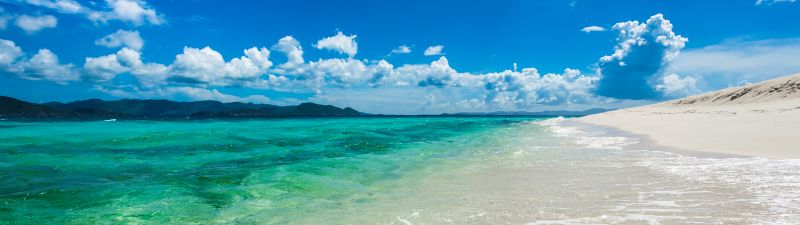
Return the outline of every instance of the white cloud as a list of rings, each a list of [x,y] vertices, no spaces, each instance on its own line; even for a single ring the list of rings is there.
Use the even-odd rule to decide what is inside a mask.
[[[304,63],[303,55],[303,51],[301,46],[299,42],[291,36],[285,36],[278,41],[278,43],[272,46],[272,49],[276,51],[281,52],[285,54],[287,58],[287,62],[286,62],[279,67],[288,68],[292,68]]]
[[[125,86],[119,86],[110,88],[102,86],[95,86],[96,90],[118,97],[125,98],[175,98],[182,97],[192,101],[197,101],[210,100],[224,102],[247,102],[265,104],[275,103],[267,97],[262,95],[252,95],[241,97],[223,93],[216,89],[210,89],[194,87],[164,87],[144,90],[135,87]]]
[[[691,77],[687,77],[681,78],[676,74],[672,73],[662,77],[662,80],[660,84],[656,85],[656,90],[663,92],[666,96],[675,98],[679,97],[683,97],[698,93],[700,92],[697,86],[697,78]]]
[[[141,53],[135,50],[124,48],[116,52],[116,57],[120,64],[128,68],[131,74],[135,75],[141,86],[148,88],[153,88],[159,86],[164,85],[166,80],[169,75],[169,67],[158,63],[143,63],[141,59]]]
[[[411,47],[410,47],[406,45],[401,45],[391,51],[391,54],[407,54],[412,52]]]
[[[38,16],[22,15],[17,18],[15,24],[26,32],[30,34],[31,33],[35,33],[43,29],[48,28],[55,28],[57,25],[57,19],[53,16],[50,15]]]
[[[263,47],[259,48],[254,47],[244,50],[245,56],[233,59],[229,62],[225,64],[225,74],[232,78],[247,78],[264,74],[272,66],[272,62],[269,59],[270,51]]]
[[[76,81],[79,77],[79,73],[74,68],[73,64],[60,64],[58,57],[54,53],[47,49],[40,49],[37,54],[34,55],[26,61],[22,62],[22,71],[17,72],[21,78],[33,80],[47,80],[62,84],[65,84],[70,81]]]
[[[174,62],[168,66],[156,63],[142,63],[140,51],[125,47],[116,53],[95,58],[87,57],[84,69],[87,80],[100,81],[112,80],[118,74],[129,72],[137,77],[143,86],[152,88],[161,85],[166,85],[169,81],[178,83],[202,85],[231,85],[255,79],[265,74],[272,64],[269,60],[270,51],[263,47],[259,48],[254,47],[243,50],[244,56],[225,62],[221,54],[207,46],[201,49],[185,47],[183,53],[176,55]]]
[[[252,95],[244,97],[240,97],[232,95],[222,93],[215,89],[208,89],[192,87],[171,87],[166,89],[167,94],[178,94],[183,95],[191,99],[196,101],[201,100],[213,100],[223,102],[241,102],[264,103],[269,103],[271,102],[269,98],[265,96],[261,95]]]
[[[777,3],[793,3],[797,1],[798,0],[757,0],[755,4],[756,5],[771,5]]]
[[[315,47],[318,49],[325,49],[335,51],[343,54],[347,54],[348,56],[352,57],[357,54],[357,49],[358,47],[356,41],[355,42],[356,35],[345,35],[341,32],[338,32],[335,36],[327,37],[320,40],[316,43]]]
[[[24,79],[35,80],[47,80],[61,84],[65,84],[70,81],[74,81],[79,79],[79,72],[75,70],[73,64],[60,64],[58,57],[54,53],[47,49],[41,49],[30,58],[22,57],[26,54],[13,41],[0,39],[0,70],[17,76]]]
[[[83,8],[79,3],[73,0],[25,0],[26,3],[36,6],[44,7],[52,9],[66,13],[76,13],[80,12]]]
[[[591,93],[597,77],[583,75],[577,70],[568,69],[562,74],[550,74],[540,75],[535,68],[525,68],[518,72],[508,70],[496,73],[474,74],[458,72],[447,64],[447,59],[443,57],[429,64],[404,65],[392,71],[389,76],[383,78],[384,84],[378,88],[367,89],[361,88],[329,89],[313,97],[313,101],[331,104],[348,105],[367,112],[411,114],[423,112],[430,113],[499,110],[529,110],[533,108],[552,107],[569,107],[573,105],[592,104],[606,100]]]
[[[254,47],[243,51],[246,55],[239,58],[234,59],[229,62],[225,62],[221,54],[209,47],[205,47],[201,49],[185,47],[183,53],[176,56],[176,59],[170,67],[171,74],[174,81],[194,83],[205,83],[217,85],[229,85],[235,83],[240,79],[253,79],[262,76],[272,64],[268,59],[270,53],[265,47],[259,48]]]
[[[159,25],[166,23],[166,19],[153,8],[145,0],[105,0],[102,9],[95,9],[82,5],[78,2],[73,0],[21,0],[24,2],[31,5],[55,10],[61,13],[70,14],[78,14],[86,17],[91,21],[104,23],[117,20],[133,24],[137,26],[146,24]],[[100,5],[92,1],[90,6]]]
[[[743,81],[750,81],[755,82],[800,72],[800,47],[800,38],[776,39],[752,41],[742,40],[729,41],[701,48],[684,50],[667,69],[668,73],[684,74],[694,76],[700,76],[711,85],[710,90],[739,84]]]
[[[483,85],[488,92],[486,96],[486,102],[501,108],[513,109],[516,108],[525,108],[537,105],[555,105],[588,103],[597,98],[592,92],[597,77],[582,75],[579,70],[569,69],[565,69],[563,74],[551,74],[540,75],[535,68],[524,68],[521,73],[508,70],[502,72],[485,74],[485,80]]]
[[[370,73],[369,69],[362,61],[348,58],[349,59],[321,59],[317,61],[308,62],[308,70],[314,75],[322,79],[327,83],[351,84],[356,83],[363,82],[371,78],[372,73]]]
[[[612,29],[619,32],[617,44],[614,48],[614,53],[600,58],[598,72],[601,78],[598,82],[597,94],[608,97],[627,99],[655,99],[661,97],[654,86],[663,75],[663,69],[678,55],[688,39],[676,34],[672,31],[673,25],[660,14],[656,14],[643,23],[636,21],[621,22],[614,25]]]
[[[458,72],[449,66],[449,62],[446,57],[442,56],[439,59],[434,61],[429,64],[416,64],[404,65],[395,69],[394,74],[390,77],[385,78],[385,82],[391,85],[408,86],[406,85],[429,86],[441,87],[448,86],[455,86],[458,81],[456,78]]]
[[[181,78],[180,81],[185,82],[210,83],[217,81],[224,76],[225,62],[221,54],[207,46],[201,49],[188,47],[184,47],[183,53],[176,56],[174,61],[170,67],[171,71],[176,75]]]
[[[587,33],[594,32],[598,32],[605,31],[606,29],[602,27],[598,26],[589,26],[582,28],[581,31]]]
[[[138,31],[129,31],[120,29],[114,33],[107,35],[100,39],[94,42],[95,44],[111,48],[122,47],[126,47],[135,50],[139,50],[144,46],[144,42],[140,36]]]
[[[426,56],[439,55],[443,55],[442,51],[444,47],[443,45],[437,45],[433,46],[429,46],[424,52],[425,57]]]
[[[106,0],[106,4],[110,11],[93,11],[88,13],[88,18],[94,21],[107,22],[113,20],[118,20],[131,23],[134,25],[143,25],[149,23],[149,24],[158,25],[165,23],[165,19],[154,10],[147,2],[140,0]]]
[[[23,53],[20,47],[16,46],[16,45],[13,41],[2,39],[0,39],[0,67],[7,68],[13,64]]]
[[[113,79],[117,75],[128,71],[130,69],[122,65],[119,61],[116,54],[107,55],[95,58],[90,57],[86,57],[84,65],[84,69],[86,73],[85,79],[93,81],[107,81]]]

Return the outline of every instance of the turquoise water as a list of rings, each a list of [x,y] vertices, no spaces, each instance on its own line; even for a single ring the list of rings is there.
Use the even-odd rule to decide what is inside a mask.
[[[571,125],[561,118],[364,118],[174,121],[22,122],[0,121],[0,224],[527,224],[797,224],[800,220],[800,160],[775,160],[759,158],[702,158],[649,150],[631,145],[637,141],[635,137],[615,136],[606,131]]]
[[[4,122],[0,124],[0,220],[31,224],[58,223],[111,223],[120,222],[187,223],[208,221],[229,222],[288,222],[333,208],[368,202],[383,194],[390,193],[401,180],[439,164],[487,156],[476,148],[497,138],[496,130],[516,126],[525,121],[540,120],[535,118],[347,118],[341,119],[303,119],[175,122],[135,121],[101,122],[52,122],[30,123]]]

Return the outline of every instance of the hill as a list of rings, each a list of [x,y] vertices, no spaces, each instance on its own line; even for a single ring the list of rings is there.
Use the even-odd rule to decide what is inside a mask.
[[[9,97],[0,96],[0,114],[4,117],[51,117],[55,118],[112,117],[155,118],[186,117],[201,118],[234,117],[309,117],[332,116],[357,116],[365,114],[348,107],[340,108],[330,105],[323,105],[312,103],[304,103],[294,106],[280,106],[265,104],[243,103],[239,102],[225,103],[214,101],[181,102],[166,100],[150,100],[126,99],[110,101],[106,101],[98,99],[92,99],[65,103],[53,102],[38,104],[27,102]]]
[[[47,117],[52,116],[65,116],[69,113],[52,107],[37,104],[19,100],[14,98],[4,96],[0,96],[0,116],[6,117],[27,116]]]

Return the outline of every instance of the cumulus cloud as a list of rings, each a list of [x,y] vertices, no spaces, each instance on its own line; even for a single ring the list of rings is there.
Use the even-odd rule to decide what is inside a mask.
[[[324,38],[318,41],[314,46],[318,49],[325,49],[335,51],[352,57],[356,55],[358,46],[355,40],[356,35],[345,35],[341,32],[338,32],[336,35],[329,37]]]
[[[146,88],[151,88],[164,85],[166,80],[169,75],[169,67],[158,63],[143,63],[141,57],[141,53],[135,50],[124,48],[115,53],[116,57],[120,64],[128,68],[130,73],[136,76],[139,81],[140,85]]]
[[[97,45],[103,46],[111,48],[121,47],[125,47],[136,50],[140,50],[143,46],[144,42],[140,36],[138,31],[129,31],[120,29],[114,33],[107,35],[100,39],[94,42]]]
[[[251,47],[251,48],[244,50],[244,56],[232,59],[231,61],[225,64],[225,72],[229,77],[236,78],[245,78],[262,75],[272,66],[272,62],[268,60],[271,52],[264,47],[259,48]]]
[[[513,110],[555,106],[566,107],[577,104],[595,103],[606,99],[593,95],[592,90],[597,77],[581,74],[580,70],[568,69],[561,74],[550,73],[541,76],[535,68],[523,68],[521,73],[508,70],[494,73],[478,74],[459,72],[449,66],[446,58],[441,57],[429,64],[418,64],[404,65],[393,70],[389,69],[387,75],[381,79],[383,83],[378,89],[331,89],[317,95],[311,100],[331,104],[346,104],[375,113],[407,113],[430,112],[434,113],[468,111],[505,110]],[[393,99],[390,103],[385,100]]]
[[[661,14],[656,14],[643,23],[636,21],[621,22],[614,25],[612,29],[619,32],[617,44],[614,48],[614,53],[600,58],[598,72],[601,78],[598,82],[597,94],[608,97],[624,99],[653,99],[661,97],[661,93],[656,90],[655,86],[663,74],[663,70],[679,53],[684,46],[688,39],[676,34],[672,31],[673,25]]]
[[[22,62],[21,66],[22,70],[17,72],[17,73],[21,78],[33,80],[49,80],[61,84],[65,84],[70,81],[78,80],[79,75],[72,64],[60,64],[58,57],[54,53],[47,49],[41,49],[27,61]]]
[[[325,84],[353,84],[363,82],[371,78],[372,73],[363,61],[352,59],[321,59],[317,61],[308,62],[308,71],[316,78],[322,79],[321,81]]]
[[[304,63],[303,55],[303,51],[301,46],[299,42],[291,36],[285,36],[278,41],[278,43],[272,46],[272,49],[276,51],[281,52],[285,54],[287,58],[287,62],[279,66],[285,68],[291,68],[295,67]]]
[[[207,83],[216,81],[224,75],[225,62],[221,54],[207,46],[201,49],[188,47],[184,47],[183,53],[176,56],[174,61],[170,67],[172,72],[179,77],[173,78],[176,80],[194,83]]]
[[[606,29],[602,27],[598,26],[589,26],[582,28],[581,31],[587,33],[594,32],[598,32],[605,31]]]
[[[183,53],[176,56],[175,60],[169,67],[172,81],[191,83],[203,83],[215,85],[230,85],[239,80],[253,79],[262,76],[272,64],[268,59],[270,52],[265,47],[259,48],[254,47],[244,50],[245,55],[239,58],[235,58],[229,62],[225,62],[221,54],[209,47],[205,47],[201,49],[185,47]]]
[[[449,66],[449,60],[443,56],[429,64],[414,64],[402,66],[396,69],[394,76],[387,79],[396,85],[404,86],[409,85],[442,87],[447,86],[456,86],[458,81],[456,78],[458,73],[457,71]]]
[[[43,29],[50,28],[55,28],[57,25],[57,19],[53,16],[49,15],[37,16],[23,15],[16,18],[15,24],[26,32],[30,34],[35,33]]]
[[[443,55],[442,51],[444,47],[443,45],[437,45],[433,46],[429,46],[424,52],[425,57],[426,56],[439,55]]]
[[[124,47],[113,54],[97,57],[86,57],[83,69],[84,73],[83,76],[84,80],[95,82],[101,82],[114,79],[117,75],[128,72],[136,76],[144,87],[154,87],[160,85],[164,85],[165,80],[169,75],[169,68],[164,65],[156,63],[144,63],[141,58],[141,54],[138,50],[134,50],[126,47]]]
[[[173,63],[169,65],[142,62],[141,53],[137,50],[125,47],[114,54],[94,58],[87,57],[84,66],[86,80],[99,81],[111,80],[117,75],[128,72],[136,76],[142,85],[150,88],[171,83],[205,86],[209,85],[226,86],[232,86],[241,85],[248,82],[254,82],[267,73],[272,64],[269,60],[270,51],[264,47],[259,48],[255,47],[243,50],[244,55],[226,62],[220,53],[209,47],[199,48],[185,47],[182,53],[175,56]]]
[[[406,45],[401,45],[391,51],[391,54],[407,54],[411,52],[411,47],[410,47]]]
[[[88,13],[88,17],[93,21],[106,22],[113,20],[118,20],[130,23],[134,25],[141,25],[148,24],[159,25],[164,23],[165,19],[154,10],[147,2],[139,0],[106,0],[106,4],[109,9],[108,11],[93,11]]]
[[[79,79],[79,73],[72,64],[61,64],[56,54],[47,49],[41,49],[30,58],[25,58],[22,49],[16,45],[13,41],[0,39],[0,70],[16,75],[22,79],[37,80],[47,80],[61,84],[65,84],[70,81],[74,81]]]
[[[656,85],[656,89],[662,92],[665,96],[670,97],[682,97],[690,95],[699,93],[700,92],[697,86],[697,78],[691,77],[687,77],[681,78],[676,74],[672,73],[662,77],[662,80],[660,84]]]
[[[496,105],[502,108],[523,108],[538,105],[558,105],[567,104],[586,103],[596,98],[591,92],[597,77],[582,75],[579,70],[571,69],[565,69],[564,73],[560,74],[549,73],[541,76],[535,68],[525,68],[521,72],[517,72],[508,70],[498,73],[490,73],[485,75],[484,87],[489,91],[486,97],[486,102]]]
[[[8,40],[0,39],[0,64],[3,68],[7,68],[13,64],[19,56],[20,57],[23,53],[21,48],[17,46],[13,41]]]
[[[128,71],[130,69],[124,66],[120,63],[118,58],[116,54],[111,54],[113,55],[109,55],[93,58],[88,56],[85,60],[84,67],[86,74],[85,78],[92,81],[105,81],[113,79],[117,75]]]

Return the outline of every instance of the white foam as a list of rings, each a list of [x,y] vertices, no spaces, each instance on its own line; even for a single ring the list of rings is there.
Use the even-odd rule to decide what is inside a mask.
[[[649,167],[667,174],[683,177],[688,180],[706,185],[726,186],[744,190],[751,194],[752,198],[747,200],[767,208],[769,212],[757,219],[760,223],[775,224],[797,224],[800,220],[800,160],[777,160],[762,158],[703,158],[679,156],[666,160],[660,157],[647,158],[637,165]]]
[[[601,149],[620,150],[625,146],[631,145],[636,143],[639,141],[634,138],[618,136],[608,136],[602,133],[593,133],[582,130],[576,126],[570,126],[564,125],[564,122],[568,120],[563,117],[559,117],[540,121],[535,123],[539,125],[547,127],[549,132],[554,136],[573,139],[574,143],[582,147],[588,148]]]
[[[625,149],[625,147],[638,142],[633,138],[612,136],[602,133],[594,133],[583,130],[579,127],[564,125],[565,118],[555,118],[536,123],[546,127],[553,136],[571,139],[576,144],[582,147],[597,149],[626,150],[624,154],[633,154],[633,166],[649,168],[669,176],[695,183],[699,186],[718,187],[744,191],[738,200],[765,208],[767,212],[758,212],[749,220],[757,224],[800,224],[800,160],[778,160],[763,158],[702,158],[686,156],[672,153],[644,150]],[[641,211],[644,206],[644,211],[661,210],[690,209],[700,205],[680,205],[673,201],[666,201],[662,199],[670,199],[669,195],[678,195],[698,193],[698,190],[669,190],[660,192],[654,191],[640,192],[639,202],[619,206],[618,211],[626,211],[629,205]],[[601,218],[569,218],[562,220],[539,221],[531,224],[573,224],[618,223],[643,220],[650,224],[658,224],[659,220],[672,218],[652,217],[648,215],[630,215]],[[660,201],[651,199],[651,195],[661,195]]]
[[[568,218],[556,220],[540,220],[528,223],[528,225],[538,225],[542,224],[553,225],[557,224],[560,225],[588,225],[611,224],[648,224],[653,225],[662,224],[661,221],[668,220],[682,220],[687,218],[680,216],[662,216],[638,214],[626,214],[624,215],[603,215],[592,217]]]

